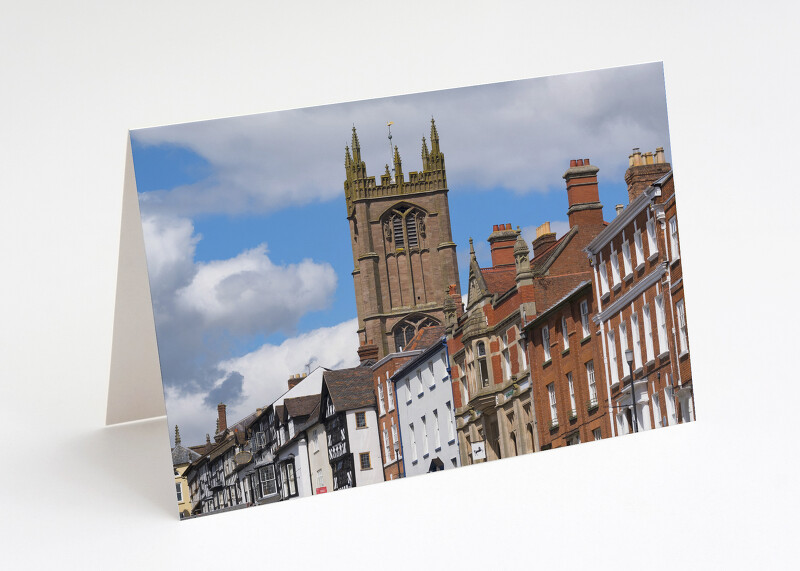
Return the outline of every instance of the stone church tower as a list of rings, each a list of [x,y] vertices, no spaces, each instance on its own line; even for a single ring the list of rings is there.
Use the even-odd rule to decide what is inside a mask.
[[[398,149],[394,148],[394,178],[388,166],[377,185],[375,176],[368,177],[355,127],[352,134],[352,147],[346,147],[344,187],[354,264],[353,274],[358,317],[361,360],[379,359],[404,347],[419,329],[426,326],[444,324],[443,304],[455,284],[453,295],[460,296],[460,291],[455,244],[452,239],[444,158],[439,146],[439,139],[435,122],[431,119],[430,150],[424,136],[422,140],[422,171],[404,174]]]

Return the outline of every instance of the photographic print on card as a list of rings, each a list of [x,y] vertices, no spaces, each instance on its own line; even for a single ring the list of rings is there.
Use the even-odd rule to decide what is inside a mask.
[[[131,131],[131,138],[170,433],[178,508],[182,518],[322,494],[693,421],[695,417],[673,172],[671,164],[663,67],[656,63]]]

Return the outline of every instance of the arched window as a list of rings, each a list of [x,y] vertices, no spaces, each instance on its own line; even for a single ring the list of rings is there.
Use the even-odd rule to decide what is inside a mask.
[[[439,325],[437,321],[430,317],[424,316],[409,317],[403,320],[396,325],[393,332],[396,351],[401,351],[406,348],[413,337],[424,327]]]
[[[424,222],[425,213],[418,209],[405,205],[401,205],[391,211],[384,221],[384,234],[387,242],[394,242],[394,249],[403,248],[416,248],[420,246],[421,239],[425,237]]]

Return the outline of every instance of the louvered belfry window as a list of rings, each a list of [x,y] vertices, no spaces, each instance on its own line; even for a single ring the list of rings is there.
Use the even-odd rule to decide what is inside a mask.
[[[391,216],[385,224],[388,224],[387,230],[386,239],[393,241],[395,248],[416,248],[420,246],[419,222],[425,215],[415,208],[407,206],[399,206],[392,211]]]
[[[396,247],[403,247],[404,243],[403,231],[402,224],[402,220],[399,216],[395,216],[392,220],[394,241]]]
[[[405,220],[408,243],[409,248],[416,247],[418,246],[418,241],[416,219],[415,213],[412,212],[406,216]]]

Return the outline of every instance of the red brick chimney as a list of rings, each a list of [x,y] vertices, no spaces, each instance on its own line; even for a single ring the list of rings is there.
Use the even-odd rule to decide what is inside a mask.
[[[575,159],[570,161],[570,168],[562,175],[566,182],[569,208],[567,213],[571,228],[577,225],[603,225],[602,205],[599,200],[599,194],[597,178],[598,168],[590,164],[590,159],[586,159]]]
[[[629,167],[625,174],[625,180],[628,186],[629,202],[631,202],[643,192],[648,187],[671,170],[671,165],[665,161],[664,148],[659,146],[654,153],[641,153],[639,148],[634,148],[632,153],[629,157]]]
[[[226,404],[220,403],[218,406],[218,432],[223,432],[227,430],[226,408]]]
[[[512,228],[510,223],[506,224],[494,225],[492,234],[488,238],[488,242],[490,243],[492,266],[495,267],[515,264],[513,249],[517,238],[517,233]]]
[[[378,360],[379,352],[379,347],[370,341],[367,343],[360,346],[357,350],[360,362],[363,363],[368,360]]]
[[[545,250],[549,244],[556,242],[556,234],[551,231],[549,220],[536,228],[536,237],[532,243],[533,255],[534,257]]]

